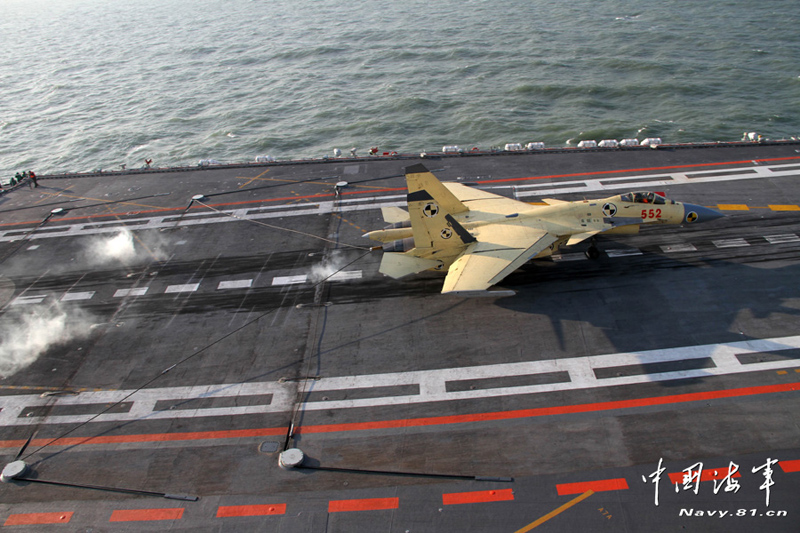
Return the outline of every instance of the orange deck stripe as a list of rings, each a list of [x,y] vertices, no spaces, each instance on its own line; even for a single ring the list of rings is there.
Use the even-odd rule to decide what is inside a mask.
[[[286,513],[286,504],[273,504],[271,505],[251,505],[229,506],[219,506],[216,517],[234,517],[253,516],[276,515],[281,515]]]
[[[73,515],[73,512],[51,512],[49,513],[39,513],[13,514],[8,517],[3,526],[26,525],[35,525],[68,523]]]
[[[800,460],[791,460],[787,461],[779,461],[779,464],[784,472],[785,473],[791,473],[800,471]]]
[[[286,434],[286,428],[257,428],[253,429],[209,431],[201,432],[169,433],[109,436],[61,438],[54,442],[50,439],[34,439],[29,445],[34,446],[42,446],[46,445],[61,446],[73,446],[87,444],[110,444],[144,442],[160,442],[194,440],[206,440],[236,438],[275,436]],[[0,441],[0,448],[20,446],[26,441],[15,441]]]
[[[757,159],[753,160],[733,161],[641,168],[576,173],[490,180],[484,180],[480,183],[497,183],[519,181],[577,177],[596,175],[617,174],[628,172],[637,172],[658,171],[683,168],[695,168],[726,165],[745,164],[780,161],[800,159],[800,155],[789,157]],[[131,212],[107,213],[78,217],[60,218],[61,221],[70,221],[146,214],[161,213],[186,209],[185,205],[149,210],[139,210]],[[212,204],[207,204],[212,207],[220,207],[281,201],[290,201],[302,199],[330,198],[336,196],[331,193],[253,200]],[[357,195],[381,192],[393,192],[407,190],[403,188],[386,188],[382,189],[361,191],[346,191],[341,195]],[[42,223],[40,219],[35,221],[17,222],[0,224],[0,227]],[[205,207],[198,205],[190,209],[200,209]]]
[[[337,512],[365,511],[370,510],[376,510],[397,509],[399,506],[399,498],[381,498],[365,499],[343,500],[336,500],[330,501],[328,511],[332,513]]]
[[[701,474],[700,479],[701,482],[712,480],[720,480],[725,478],[728,474],[728,467],[713,469],[704,469]],[[667,474],[672,484],[683,484],[686,472],[681,472]],[[737,471],[730,477],[735,478],[740,478],[741,474]],[[696,479],[692,478],[692,483],[694,483]]]
[[[483,413],[368,422],[309,426],[298,428],[295,433],[309,434],[314,433],[413,427],[503,420],[582,413],[681,403],[792,391],[800,390],[800,383],[785,383],[787,384],[771,385],[662,396],[594,403]]]
[[[306,434],[418,427],[516,419],[583,413],[663,405],[787,392],[800,390],[800,383],[790,383],[661,396],[603,402],[506,411],[430,417],[336,424],[304,426],[296,429],[295,434]],[[200,432],[148,434],[109,436],[63,438],[53,442],[49,439],[36,439],[29,444],[33,446],[51,445],[56,446],[70,446],[90,444],[108,444],[216,439],[285,435],[286,427]],[[0,448],[18,448],[24,444],[23,440],[0,440]]]
[[[66,222],[71,221],[91,220],[98,218],[111,218],[115,217],[149,215],[187,210],[186,206],[176,206],[163,208],[110,213],[99,213],[90,215],[71,217],[59,217],[58,221]],[[253,204],[258,204],[285,201],[287,202],[301,200],[335,198],[335,193],[317,194],[300,196],[282,197],[210,204],[206,206],[217,208]],[[353,191],[340,193],[342,195],[358,195],[371,193],[405,191],[406,187],[398,188],[375,189],[364,191]],[[0,224],[0,227],[41,224],[41,220],[4,223]],[[193,205],[190,210],[206,209],[205,205]],[[298,204],[294,207],[308,207],[312,204]]]
[[[150,509],[128,510],[114,510],[111,516],[109,522],[147,521],[174,520],[182,519],[184,508],[167,508],[165,509]]]
[[[626,490],[629,488],[626,479],[622,478],[615,479],[559,484],[556,486],[558,495],[582,494],[588,491],[599,492],[603,491]]]
[[[514,501],[513,489],[504,489],[502,490],[476,491],[472,492],[454,493],[446,493],[442,495],[443,505],[451,505],[477,503],[504,501]]]
[[[658,171],[685,168],[695,168],[715,166],[745,164],[751,164],[754,162],[764,162],[800,159],[800,156],[790,156],[790,157],[749,160],[718,162],[694,164],[674,165],[668,166],[627,169],[601,171],[551,175],[538,177],[516,178],[510,178],[491,180],[482,180],[481,183],[496,183],[537,179],[545,179],[586,176],[614,174],[629,172],[641,172]]]

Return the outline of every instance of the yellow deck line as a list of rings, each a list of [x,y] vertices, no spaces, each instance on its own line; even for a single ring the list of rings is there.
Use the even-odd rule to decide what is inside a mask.
[[[585,499],[594,494],[594,490],[589,490],[547,514],[528,525],[516,531],[515,533],[525,533],[535,528]]]

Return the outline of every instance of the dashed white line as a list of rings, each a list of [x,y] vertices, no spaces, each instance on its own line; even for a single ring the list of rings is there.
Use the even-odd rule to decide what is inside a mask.
[[[223,281],[219,283],[217,289],[219,290],[234,289],[251,288],[253,281],[251,278],[246,280],[239,280]]]
[[[15,299],[11,302],[11,305],[20,305],[37,304],[42,302],[48,295],[36,295],[34,296],[20,296]]]
[[[63,302],[89,300],[95,295],[95,291],[87,291],[83,292],[69,292],[64,294],[60,300]]]
[[[500,186],[480,187],[484,189],[491,189],[512,188],[515,192],[514,196],[518,198],[534,196],[540,196],[593,191],[617,190],[621,189],[632,190],[642,187],[650,189],[660,186],[668,186],[691,183],[701,183],[758,179],[772,176],[793,175],[797,173],[795,169],[796,164],[788,164],[785,169],[780,165],[751,167],[731,168],[717,174],[691,178],[689,176],[697,173],[691,171],[687,173],[651,174],[616,177],[605,177],[596,179],[556,182],[546,185],[538,184],[511,186]],[[753,171],[746,173],[736,173],[743,170]],[[654,177],[664,177],[654,181]],[[639,184],[635,180],[642,180]]]
[[[759,362],[742,362],[742,355],[800,349],[800,336],[785,337],[634,352],[444,369],[322,378],[314,382],[314,392],[384,388],[417,385],[420,393],[397,393],[378,397],[328,401],[321,398],[303,403],[301,409],[311,410],[343,409],[497,397],[637,384],[798,367],[800,361],[792,356]],[[220,384],[189,387],[153,388],[136,392],[129,400],[134,403],[128,413],[107,413],[97,417],[97,421],[121,421],[141,419],[165,419],[237,415],[289,411],[295,408],[297,382],[272,382]],[[38,395],[3,395],[3,409],[0,413],[0,426],[83,422],[94,415],[21,416],[25,410],[52,402],[54,398],[42,398]],[[552,383],[530,385],[487,387],[474,390],[447,390],[447,384],[475,380],[554,373],[568,374],[568,378]],[[225,398],[272,394],[271,402],[248,406],[173,409],[156,409],[156,403],[168,400],[177,403],[194,399]],[[85,392],[72,396],[58,397],[54,403],[59,406],[112,403],[129,397],[132,390]],[[656,363],[675,363],[689,360],[707,360],[702,369],[694,365],[682,365],[688,369],[645,373],[641,366]],[[632,367],[640,373],[609,375],[618,367]]]
[[[193,284],[185,284],[171,285],[166,288],[165,293],[170,294],[168,293],[173,293],[194,292],[198,290],[200,283],[195,283]]]
[[[327,281],[345,281],[358,279],[362,279],[362,271],[358,270],[359,271],[345,271],[339,272],[327,278]]]
[[[563,253],[559,254],[555,254],[551,256],[552,260],[556,262],[566,262],[573,261],[588,260],[587,256],[583,253]]]
[[[725,248],[746,247],[751,245],[743,238],[736,238],[734,239],[730,239],[716,240],[711,242],[718,248]]]
[[[619,257],[623,257],[643,255],[642,250],[634,249],[609,249],[605,251],[606,255],[611,258]]]
[[[516,197],[552,195],[580,192],[626,189],[631,190],[643,187],[651,188],[666,185],[757,179],[768,177],[797,175],[796,164],[733,168],[725,171],[725,175],[718,175],[690,178],[684,173],[607,177],[589,180],[555,182],[542,189],[542,184],[522,185],[493,185],[479,187],[483,189],[513,189]],[[342,199],[338,202],[326,201],[305,205],[301,208],[290,204],[264,206],[220,212],[218,217],[202,213],[186,213],[178,218],[170,216],[126,220],[126,225],[133,231],[168,227],[172,228],[203,224],[226,223],[245,219],[252,220],[278,217],[326,214],[335,211],[342,213],[346,212],[379,209],[386,206],[406,206],[402,194],[351,199]],[[119,230],[119,222],[107,222],[64,226],[48,225],[46,231],[12,230],[0,231],[0,242],[20,240],[24,236],[29,239],[54,238],[68,236],[112,233]],[[736,173],[743,170],[754,170],[746,174]],[[235,214],[237,218],[232,218],[230,214]],[[652,180],[656,177],[665,179]]]
[[[114,293],[113,297],[117,297],[117,298],[121,297],[136,296],[142,296],[146,294],[149,288],[147,287],[142,287],[138,288],[119,289]]]
[[[695,246],[691,244],[687,243],[683,244],[663,245],[662,244],[661,248],[664,253],[692,252],[697,250]]]
[[[308,282],[308,274],[278,276],[273,278],[271,286],[279,286],[301,284]],[[771,245],[800,243],[800,236],[794,234],[765,235],[764,238]],[[217,286],[217,290],[243,289],[252,288],[254,279],[222,281]],[[715,240],[711,242],[716,248],[733,248],[750,246],[749,242],[742,238]],[[695,245],[688,243],[679,243],[659,246],[664,253],[694,252],[698,250]],[[363,279],[363,270],[338,272],[326,280],[336,282]],[[586,254],[580,252],[552,254],[551,259],[556,262],[565,262],[587,260]],[[42,303],[48,295],[36,295],[30,296],[24,295],[12,300],[10,305],[25,305]],[[608,257],[614,258],[643,255],[642,250],[634,249],[609,249],[605,251]],[[84,292],[69,292],[63,295],[60,301],[71,301],[90,300],[95,294],[94,290]],[[195,292],[199,289],[200,283],[171,285],[166,288],[165,293]],[[148,291],[147,287],[128,289],[118,289],[112,296],[116,298],[131,296],[144,296]]]
[[[272,281],[272,286],[290,285],[295,284],[300,284],[305,283],[307,279],[307,275],[294,275],[292,276],[288,276],[274,277]]]
[[[800,242],[800,237],[795,234],[784,234],[780,235],[776,235],[768,236],[763,237],[771,244],[780,244],[795,243]]]

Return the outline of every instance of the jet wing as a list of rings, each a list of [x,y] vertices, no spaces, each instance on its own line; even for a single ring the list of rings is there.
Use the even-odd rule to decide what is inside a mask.
[[[477,242],[472,243],[450,267],[444,283],[442,293],[453,293],[465,296],[478,295],[503,279],[508,275],[558,240],[557,236],[549,233],[545,230],[518,225],[499,224],[481,227]]]
[[[530,210],[532,206],[526,203],[515,200],[461,184],[452,182],[444,182],[443,185],[467,207],[472,211],[475,211],[508,215],[518,213],[522,211]]]

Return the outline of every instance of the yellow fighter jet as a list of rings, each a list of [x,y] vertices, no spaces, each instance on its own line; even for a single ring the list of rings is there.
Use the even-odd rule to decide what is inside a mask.
[[[396,279],[427,270],[447,271],[442,293],[466,296],[499,296],[513,294],[513,291],[486,291],[529,260],[550,255],[563,246],[573,245],[601,234],[637,233],[641,225],[697,223],[723,217],[721,213],[705,207],[673,201],[653,192],[633,192],[602,199],[570,202],[553,199],[543,199],[547,206],[535,206],[457,183],[441,183],[422,163],[406,168],[408,213],[399,207],[382,208],[384,220],[392,225],[384,229],[370,232],[363,236],[384,243],[380,272]],[[595,258],[600,254],[592,244],[586,254]]]

